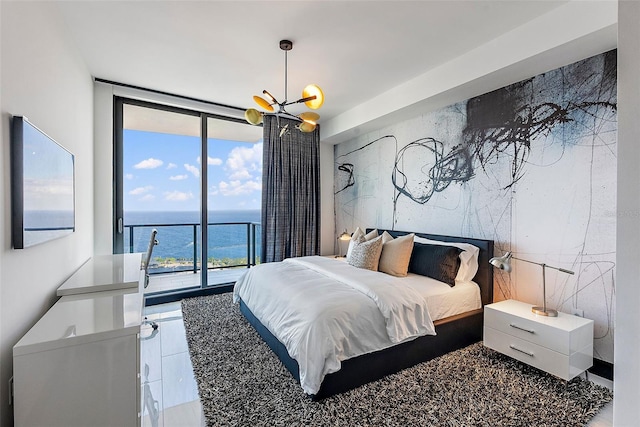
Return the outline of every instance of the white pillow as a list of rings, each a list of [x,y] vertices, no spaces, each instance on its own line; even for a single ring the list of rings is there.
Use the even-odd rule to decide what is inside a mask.
[[[379,271],[398,277],[403,277],[407,276],[409,264],[414,245],[414,234],[409,234],[395,238],[385,231],[382,235],[382,240],[383,244],[378,267]]]
[[[380,236],[371,240],[365,240],[365,236],[360,236],[356,239],[350,256],[347,260],[349,264],[355,267],[362,268],[370,270],[377,271],[382,248],[382,237]]]
[[[361,228],[357,226],[351,237],[351,240],[348,247],[346,257],[348,261],[352,250],[356,240],[361,236],[364,236],[366,242],[378,237],[378,231],[379,230],[375,229],[365,235]]]
[[[414,241],[418,243],[437,245],[452,246],[457,247],[463,250],[459,256],[461,264],[456,277],[456,281],[472,281],[477,272],[479,266],[478,264],[479,248],[471,244],[466,243],[438,241],[415,236]]]

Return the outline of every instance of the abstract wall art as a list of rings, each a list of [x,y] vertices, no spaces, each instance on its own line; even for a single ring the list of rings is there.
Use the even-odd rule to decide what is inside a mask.
[[[511,251],[518,257],[576,271],[572,276],[547,270],[547,305],[567,313],[580,312],[595,321],[594,357],[613,363],[613,333],[615,278],[616,178],[617,111],[616,92],[617,52],[613,50],[367,134],[337,145],[334,150],[335,167],[334,171],[336,230],[353,230],[356,226],[388,228],[491,239],[496,242],[496,256]],[[512,298],[536,304],[542,303],[542,282],[540,266],[514,261],[511,274],[496,271],[494,287],[495,301]]]

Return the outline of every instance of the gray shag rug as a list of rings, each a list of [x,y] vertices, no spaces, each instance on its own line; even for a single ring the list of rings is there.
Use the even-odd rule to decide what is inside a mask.
[[[418,365],[351,391],[316,402],[310,400],[290,374],[241,314],[237,305],[232,303],[231,293],[182,300],[182,310],[192,364],[208,426],[527,426],[584,426],[612,397],[612,391],[580,378],[565,382],[486,348],[479,343]]]

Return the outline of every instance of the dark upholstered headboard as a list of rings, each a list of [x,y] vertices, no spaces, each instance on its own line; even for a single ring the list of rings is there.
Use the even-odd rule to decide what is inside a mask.
[[[415,233],[416,236],[439,241],[448,242],[469,243],[479,248],[478,270],[473,280],[479,285],[481,292],[482,305],[492,304],[493,300],[493,268],[489,263],[489,259],[494,256],[494,240],[489,240],[450,236],[439,235],[423,233]],[[378,232],[381,234],[386,230],[393,238],[411,233],[411,232],[388,230],[378,228]],[[367,233],[374,229],[367,228]]]

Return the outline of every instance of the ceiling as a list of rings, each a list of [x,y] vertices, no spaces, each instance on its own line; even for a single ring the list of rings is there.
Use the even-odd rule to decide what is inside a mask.
[[[321,123],[475,48],[561,5],[566,1],[452,1],[68,1],[55,3],[64,24],[94,77],[243,108],[254,107],[252,97],[267,88],[278,100],[284,98],[284,54],[279,47],[279,39],[293,40],[294,48],[288,54],[288,99],[297,99],[303,87],[314,82],[323,88],[327,100],[320,111]],[[292,106],[289,111],[297,114],[305,109],[301,106]]]

